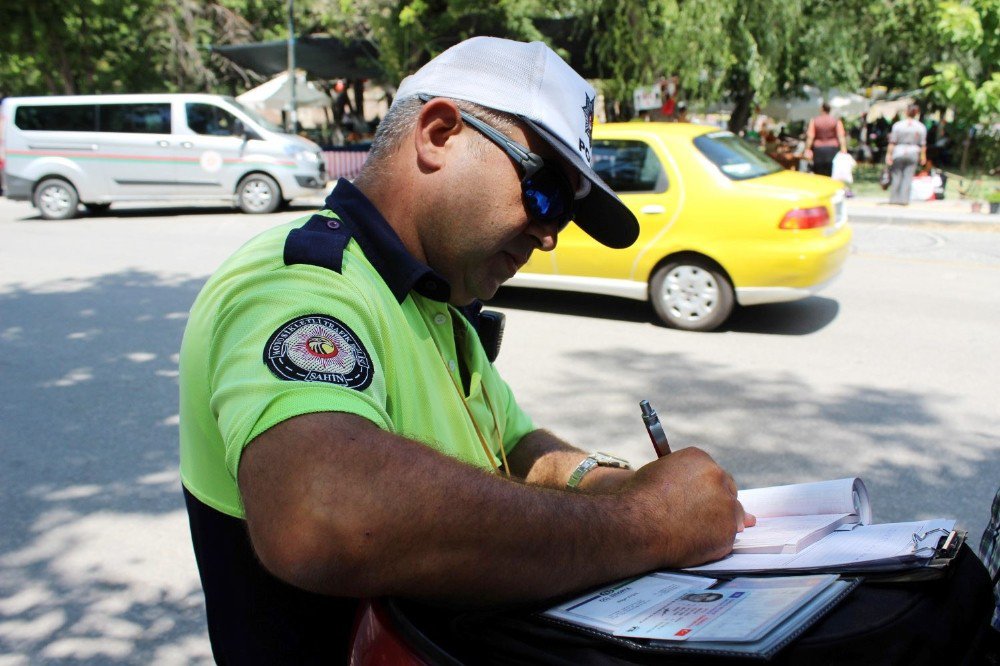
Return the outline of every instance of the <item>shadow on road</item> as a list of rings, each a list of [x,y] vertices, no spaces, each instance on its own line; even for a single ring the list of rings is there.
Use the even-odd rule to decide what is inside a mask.
[[[0,503],[4,508],[0,554],[0,654],[26,657],[23,663],[62,662],[104,664],[195,663],[209,656],[201,590],[193,564],[177,470],[177,355],[188,310],[202,281],[176,280],[139,272],[124,272],[86,281],[68,281],[0,294],[0,441],[4,458],[0,468]]]
[[[618,297],[551,290],[503,287],[488,304],[500,307],[649,324],[662,326],[649,303]],[[839,303],[829,298],[813,296],[804,300],[786,303],[760,305],[743,308],[737,307],[729,320],[718,331],[725,331],[794,336],[811,334],[821,330],[835,320],[839,311]]]

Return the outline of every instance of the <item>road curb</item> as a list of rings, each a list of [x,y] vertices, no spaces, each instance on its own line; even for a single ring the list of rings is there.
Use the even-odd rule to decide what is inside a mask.
[[[924,224],[928,223],[952,225],[965,225],[1000,226],[1000,215],[973,213],[964,213],[949,211],[913,210],[886,210],[879,208],[861,207],[853,208],[849,206],[846,210],[849,222],[880,224]]]

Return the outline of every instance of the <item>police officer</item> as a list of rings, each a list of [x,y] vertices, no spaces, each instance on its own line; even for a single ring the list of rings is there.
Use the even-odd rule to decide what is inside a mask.
[[[754,518],[744,515],[732,478],[699,449],[685,448],[634,471],[610,456],[584,453],[534,424],[488,359],[473,327],[476,301],[488,298],[538,250],[553,250],[559,232],[572,220],[606,246],[627,247],[639,234],[636,219],[591,169],[590,154],[595,91],[544,44],[475,37],[449,49],[403,81],[374,141],[370,156],[356,182],[338,181],[322,212],[261,234],[242,248],[208,281],[192,308],[181,351],[181,471],[214,655],[220,663],[336,663],[347,659],[349,634],[359,597],[391,595],[482,603],[544,598],[659,567],[694,565],[729,553],[735,533]]]

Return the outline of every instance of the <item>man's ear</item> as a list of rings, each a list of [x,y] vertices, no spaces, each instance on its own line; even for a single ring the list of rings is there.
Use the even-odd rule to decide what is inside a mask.
[[[425,103],[418,117],[414,134],[414,146],[421,169],[436,170],[441,168],[444,164],[447,152],[456,144],[450,140],[461,132],[463,124],[459,110],[454,101],[444,98],[435,98]]]

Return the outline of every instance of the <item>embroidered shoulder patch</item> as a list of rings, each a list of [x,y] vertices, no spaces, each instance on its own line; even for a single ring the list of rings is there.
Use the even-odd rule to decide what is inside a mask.
[[[345,324],[327,315],[313,314],[296,318],[282,325],[269,339],[264,349],[263,360],[272,373],[282,380],[316,382],[324,382],[360,390],[367,388],[373,379],[373,368],[370,356],[354,332]]]

